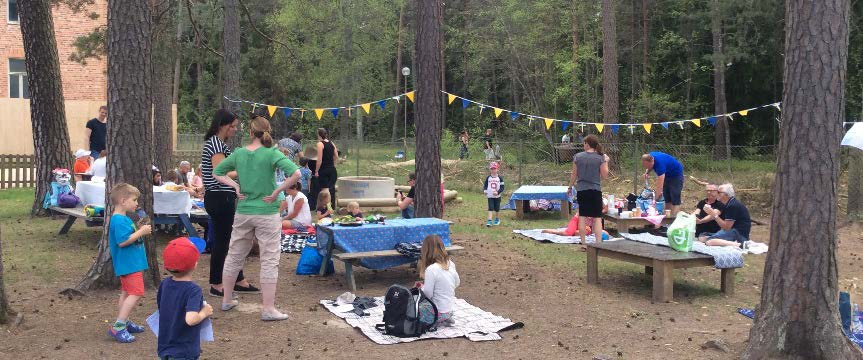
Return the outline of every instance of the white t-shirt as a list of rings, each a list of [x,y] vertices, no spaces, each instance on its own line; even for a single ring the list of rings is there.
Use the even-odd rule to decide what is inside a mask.
[[[455,300],[455,290],[460,284],[460,279],[453,262],[449,261],[448,270],[444,270],[440,265],[436,263],[429,266],[425,269],[423,286],[422,290],[426,297],[430,298],[437,308],[439,313],[451,313],[453,310],[453,304]]]
[[[96,160],[87,172],[95,177],[99,177],[104,178],[108,175],[106,174],[107,158],[105,157],[101,157]]]
[[[302,207],[297,215],[293,220],[297,221],[307,226],[312,225],[312,219],[310,211],[309,204],[307,197],[301,192],[297,192],[297,194],[293,196],[289,195],[286,196],[285,200],[288,206],[286,211],[290,214],[293,210],[296,202],[301,199],[304,201]]]

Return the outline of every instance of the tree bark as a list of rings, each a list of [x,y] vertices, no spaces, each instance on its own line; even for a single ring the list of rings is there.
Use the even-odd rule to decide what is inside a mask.
[[[223,51],[224,56],[223,65],[223,97],[221,97],[222,108],[229,110],[241,118],[245,118],[240,113],[240,104],[227,101],[224,96],[234,99],[240,98],[240,80],[241,76],[240,51],[240,17],[238,5],[238,0],[224,0]],[[240,146],[242,136],[234,136],[229,141],[229,146],[233,148]]]
[[[53,180],[52,172],[54,168],[67,168],[74,164],[66,120],[58,52],[51,10],[51,3],[47,0],[34,0],[19,2],[19,18],[26,56],[25,62],[28,75],[28,82],[30,94],[30,107],[36,169],[36,185],[35,196],[31,210],[31,215],[46,215],[47,211],[42,206],[45,195],[50,189],[50,184]]]
[[[177,9],[176,23],[177,27],[176,32],[176,42],[174,48],[174,62],[173,77],[172,100],[172,104],[179,104],[179,93],[181,77],[181,60],[182,48],[180,45],[183,39],[183,10],[182,12],[183,7],[178,4]],[[173,2],[167,2],[170,4]]]
[[[579,5],[581,0],[573,0],[572,5],[572,56],[573,70],[571,82],[572,119],[575,123],[579,121],[578,101],[578,73],[579,69],[578,62],[579,36]]]
[[[603,66],[602,70],[603,92],[603,122],[608,123],[618,123],[619,107],[618,80],[618,53],[615,13],[615,4],[614,0],[602,0],[601,8],[602,24],[603,42],[602,46],[603,50],[602,58]],[[610,157],[609,170],[616,173],[620,173],[620,150],[616,147],[617,138],[612,133],[610,128],[605,133],[604,139],[607,144],[612,146],[606,146],[606,151]]]
[[[417,1],[416,64],[417,91],[415,116],[416,124],[416,163],[417,179],[415,188],[416,198],[416,217],[442,217],[442,208],[440,186],[441,167],[440,148],[441,135],[443,124],[442,78],[441,74],[442,34],[441,28],[443,12],[441,0]]]
[[[837,183],[840,160],[839,145],[843,132],[844,106],[849,34],[849,4],[847,0],[788,0],[786,4],[784,83],[778,166],[774,183],[770,243],[771,249],[767,256],[762,284],[761,300],[743,359],[862,359],[863,353],[842,335],[838,310],[837,249]],[[800,144],[819,144],[816,149]]]
[[[170,17],[163,17],[164,24],[153,24],[153,32],[154,50],[152,54],[152,78],[151,83],[153,87],[152,95],[153,101],[153,157],[155,166],[165,173],[174,168],[172,162],[174,146],[173,141],[173,131],[172,103],[174,102],[175,90],[174,80],[179,79],[179,60],[177,52],[178,45],[169,34],[168,30],[172,28],[173,22]],[[154,13],[166,13],[170,10],[171,2],[164,2],[156,5]]]
[[[395,91],[396,94],[401,93],[401,89],[403,81],[401,76],[403,44],[404,40],[403,19],[404,19],[405,5],[403,4],[400,9],[399,14],[398,36],[395,71],[396,72]],[[396,106],[393,111],[393,117],[391,143],[395,143],[398,137],[398,126],[401,122],[401,106]]]
[[[129,184],[140,190],[139,205],[148,214],[152,214],[153,201],[151,175],[153,133],[151,119],[151,31],[152,23],[150,3],[145,0],[113,0],[108,3],[107,58],[109,122],[107,128],[107,144],[108,154],[106,186],[106,200],[111,187],[121,183]],[[115,287],[119,280],[114,275],[108,241],[109,219],[114,210],[109,200],[106,205],[106,221],[98,248],[98,254],[94,263],[76,288],[82,291],[94,288]],[[145,283],[152,285],[158,284],[160,276],[155,240],[147,236],[144,240],[150,271],[145,275]]]
[[[8,323],[9,317],[11,313],[9,307],[7,298],[5,292],[4,276],[2,254],[2,233],[0,233],[0,324],[4,324]],[[20,20],[20,14],[19,17]]]
[[[711,26],[713,53],[713,59],[714,107],[714,114],[718,115],[727,113],[727,106],[725,90],[725,61],[723,45],[722,5],[720,0],[711,0]],[[718,160],[725,159],[730,155],[730,148],[729,125],[725,116],[721,116],[716,119],[714,135],[715,144],[714,147],[714,158]]]

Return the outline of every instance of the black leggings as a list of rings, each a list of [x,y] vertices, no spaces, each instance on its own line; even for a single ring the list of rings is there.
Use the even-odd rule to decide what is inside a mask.
[[[319,189],[328,188],[331,196],[331,205],[333,209],[336,209],[336,191],[335,187],[338,175],[335,167],[331,167],[327,168],[321,168],[319,171],[318,181]],[[317,196],[317,193],[312,195]]]
[[[222,275],[225,259],[228,252],[236,208],[237,195],[233,192],[215,191],[206,191],[204,199],[205,208],[209,216],[213,227],[212,231],[209,284],[222,284]],[[241,269],[237,277],[237,282],[241,281],[245,278]]]

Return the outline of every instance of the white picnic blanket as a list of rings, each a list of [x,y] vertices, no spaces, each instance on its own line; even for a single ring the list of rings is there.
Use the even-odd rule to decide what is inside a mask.
[[[581,244],[580,236],[572,236],[572,237],[546,233],[542,233],[542,229],[532,229],[528,230],[513,230],[513,232],[537,241],[544,242],[548,242],[560,244]],[[594,243],[595,239],[594,235],[588,235],[586,238],[587,243]],[[607,241],[612,241],[616,239],[608,239]],[[560,230],[565,230],[565,228],[561,228]]]
[[[511,327],[524,326],[520,324],[517,325],[509,319],[498,316],[472,305],[461,299],[456,299],[453,308],[453,326],[445,327],[439,327],[436,331],[426,333],[418,338],[401,338],[384,334],[375,328],[375,325],[383,323],[383,297],[375,297],[378,306],[365,310],[370,315],[361,317],[351,311],[353,307],[349,305],[340,305],[332,300],[321,300],[320,304],[335,315],[343,319],[352,326],[357,328],[371,340],[378,344],[386,345],[411,342],[426,339],[440,339],[465,337],[472,341],[489,341],[502,339],[498,333]]]

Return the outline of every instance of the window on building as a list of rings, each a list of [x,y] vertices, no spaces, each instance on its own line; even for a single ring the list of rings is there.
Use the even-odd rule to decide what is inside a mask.
[[[8,0],[7,3],[7,18],[9,23],[18,23],[19,19],[19,17],[17,3],[18,0]]]
[[[29,99],[29,88],[25,63],[23,59],[9,59],[9,98],[22,98]]]

